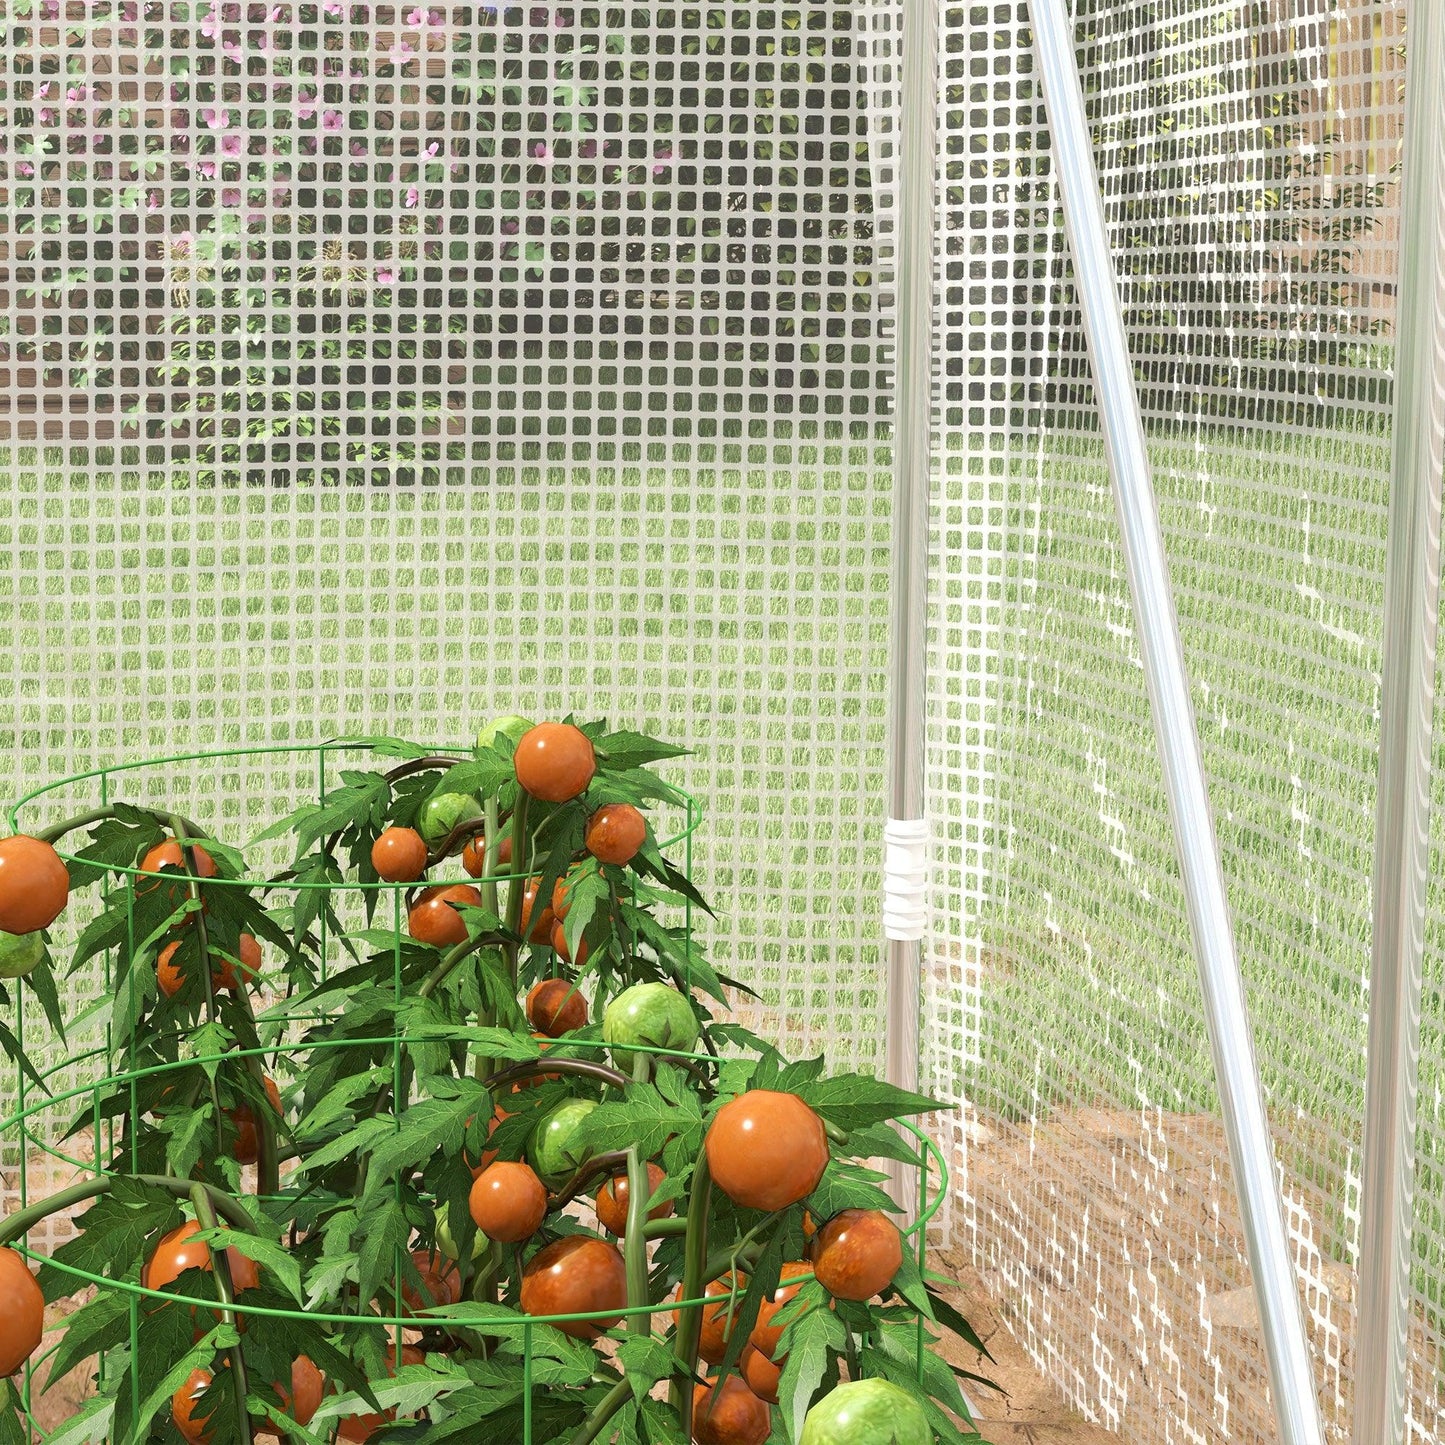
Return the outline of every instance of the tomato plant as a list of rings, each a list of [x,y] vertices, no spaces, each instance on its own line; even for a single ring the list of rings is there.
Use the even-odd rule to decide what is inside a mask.
[[[470,755],[443,754],[393,738],[348,745],[367,765],[336,769],[320,794],[240,847],[188,819],[114,801],[0,850],[0,913],[39,936],[89,888],[96,904],[74,950],[74,970],[106,954],[114,993],[107,1078],[76,1096],[74,1124],[101,1144],[95,1175],[0,1222],[0,1245],[17,1241],[50,1211],[80,1208],[76,1230],[34,1278],[17,1250],[0,1250],[0,1294],[14,1299],[0,1353],[16,1369],[39,1344],[40,1302],[93,1289],[68,1322],[51,1377],[99,1354],[95,1393],[66,1441],[331,1441],[798,1442],[813,1411],[849,1382],[885,1382],[911,1402],[933,1441],[961,1439],[969,1416],[954,1373],[919,1343],[940,1328],[974,1337],[934,1288],[874,1164],[894,1159],[922,1170],[921,1135],[897,1123],[938,1105],[862,1074],[828,1075],[821,1059],[794,1061],[729,1017],[729,997],[746,986],[715,967],[687,921],[709,907],[662,841],[658,817],[694,807],[656,768],[683,749],[606,725],[507,719],[483,729]],[[48,951],[22,979],[60,1023]],[[289,851],[267,875],[250,861],[284,843]],[[836,1410],[807,1428],[838,1440]],[[36,893],[24,899],[6,884],[11,867]],[[0,1043],[34,1072],[12,1031]]]

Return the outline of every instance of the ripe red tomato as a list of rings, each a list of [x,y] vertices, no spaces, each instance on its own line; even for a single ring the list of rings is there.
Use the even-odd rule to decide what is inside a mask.
[[[489,1239],[505,1243],[519,1243],[535,1234],[546,1215],[548,1201],[547,1190],[533,1169],[525,1163],[497,1160],[475,1177],[469,1198],[469,1209],[476,1227]]]
[[[211,1269],[211,1251],[206,1243],[193,1237],[202,1232],[199,1223],[191,1221],[163,1236],[142,1271],[141,1283],[144,1288],[158,1290],[179,1278],[186,1270],[197,1268],[207,1270]],[[257,1285],[260,1279],[255,1263],[234,1247],[228,1247],[226,1253],[233,1285],[237,1293]]]
[[[148,850],[140,863],[140,872],[144,875],[156,875],[163,868],[179,869],[190,876],[191,867],[183,847],[174,839],[168,839]],[[192,845],[195,858],[194,878],[207,879],[217,876],[218,870],[214,861],[204,848],[198,845]],[[173,908],[180,907],[189,895],[189,885],[183,881],[168,885],[165,896]],[[157,883],[143,884],[138,877],[136,884],[137,893],[147,892],[156,887]],[[185,922],[190,922],[191,915],[187,915]]]
[[[483,877],[485,869],[485,839],[480,835],[476,835],[466,843],[462,851],[461,860],[465,871],[474,878]],[[511,863],[512,847],[510,833],[505,833],[498,844],[495,866],[499,869],[505,868]]]
[[[552,803],[562,803],[581,795],[589,787],[596,770],[595,750],[589,739],[575,726],[563,723],[543,723],[529,729],[519,740],[513,757],[518,784],[536,799]]]
[[[572,1030],[584,1028],[589,1020],[587,1001],[575,984],[566,979],[551,978],[539,981],[529,991],[526,1001],[526,1015],[533,1029],[555,1039]]]
[[[456,1264],[439,1253],[417,1250],[411,1252],[412,1261],[420,1276],[420,1288],[409,1282],[402,1282],[403,1313],[420,1312],[461,1302],[461,1283]]]
[[[535,902],[540,879],[533,877],[526,882],[520,916],[519,931],[523,937],[534,943],[549,943],[554,918],[550,907],[544,907],[534,923],[533,916]]]
[[[800,1201],[817,1187],[830,1156],[822,1121],[810,1107],[794,1094],[758,1089],[742,1093],[717,1111],[704,1142],[713,1182],[737,1205],[771,1212]]]
[[[468,936],[465,921],[451,904],[481,905],[482,896],[474,886],[463,884],[441,885],[424,890],[410,909],[408,923],[410,934],[420,941],[441,948],[450,948],[466,941]]]
[[[597,1238],[571,1234],[543,1248],[528,1262],[523,1273],[520,1298],[522,1312],[533,1316],[572,1315],[606,1311],[609,1317],[596,1320],[559,1321],[554,1327],[576,1338],[590,1341],[617,1323],[621,1310],[626,1307],[626,1271],[622,1256],[613,1246]]]
[[[728,1275],[706,1284],[704,1296],[721,1296],[721,1303],[714,1305],[704,1305],[701,1309],[702,1320],[699,1338],[698,1353],[707,1362],[718,1365],[723,1360],[737,1315],[748,1286],[748,1277],[740,1273],[735,1276]],[[681,1328],[683,1317],[682,1310],[674,1311],[674,1322],[677,1328]],[[681,1285],[674,1296],[678,1301],[683,1298]]]
[[[391,1409],[382,1414],[375,1412],[341,1417],[338,1422],[337,1440],[350,1442],[354,1445],[361,1445],[386,1423],[395,1419],[395,1410]],[[421,1350],[411,1345],[402,1345],[401,1364],[405,1366],[424,1363],[425,1357]],[[388,1377],[395,1374],[395,1353],[388,1348],[386,1365]]]
[[[634,805],[624,803],[606,805],[593,815],[588,824],[585,835],[585,845],[588,852],[602,863],[620,865],[628,864],[645,843],[647,827],[644,816]]]
[[[724,1380],[717,1398],[713,1400],[714,1379],[694,1387],[693,1438],[697,1445],[764,1445],[771,1433],[770,1409],[737,1376],[729,1375]]]
[[[211,1439],[209,1424],[214,1409],[208,1408],[205,1416],[197,1416],[195,1411],[199,1408],[197,1402],[211,1383],[212,1374],[200,1369],[194,1369],[185,1382],[175,1393],[172,1399],[172,1419],[178,1431],[190,1445],[203,1445]]]
[[[413,882],[419,879],[426,869],[428,854],[426,845],[420,834],[413,828],[392,826],[385,829],[376,839],[371,850],[371,864],[379,878],[388,882]]]
[[[234,1122],[237,1130],[232,1155],[244,1166],[255,1164],[259,1157],[259,1137],[255,1113],[249,1104],[240,1104],[227,1112]],[[264,1081],[265,1092],[274,1112],[279,1116],[283,1113],[282,1103],[278,1087],[268,1076]]]
[[[845,1209],[826,1222],[816,1236],[812,1251],[813,1267],[817,1278],[834,1297],[854,1301],[864,1301],[879,1293],[890,1284],[902,1263],[901,1235],[896,1225],[879,1210]]]
[[[27,835],[17,834],[0,840],[0,931],[20,935],[48,928],[63,910],[68,899],[69,877],[65,864],[50,844]]]
[[[750,1345],[744,1348],[739,1364],[740,1372],[751,1390],[760,1399],[772,1404],[777,1404],[782,1365],[774,1363]]]
[[[590,953],[590,948],[585,938],[580,940],[575,960],[566,940],[564,926],[560,919],[553,923],[550,936],[551,947],[564,961],[573,962],[580,968],[585,966]]]
[[[617,1236],[625,1236],[630,1202],[630,1187],[628,1174],[622,1173],[610,1180],[598,1191],[595,1202],[597,1217],[605,1229]],[[650,1193],[655,1193],[667,1176],[659,1165],[649,1161],[646,1166]],[[646,1218],[653,1221],[673,1214],[674,1203],[669,1200],[649,1211]]]
[[[302,1428],[308,1425],[322,1401],[325,1391],[325,1378],[308,1356],[300,1355],[292,1363],[290,1388],[279,1382],[274,1386],[281,1398],[281,1411]],[[279,1439],[278,1431],[269,1422],[255,1421],[253,1425],[253,1438]]]
[[[779,1285],[770,1299],[764,1300],[760,1306],[755,1324],[749,1338],[750,1345],[771,1361],[775,1361],[779,1342],[788,1322],[774,1323],[775,1318],[798,1293],[802,1283],[789,1285],[782,1282],[792,1278],[813,1273],[811,1266],[805,1262],[790,1262],[782,1265]]]
[[[12,1248],[0,1246],[0,1375],[9,1376],[19,1369],[40,1345],[44,1327],[44,1298],[40,1288],[23,1257]]]
[[[182,989],[186,978],[175,958],[181,944],[179,940],[167,945],[158,955],[156,966],[158,987],[165,996],[172,997]],[[242,973],[249,984],[260,971],[262,956],[259,944],[251,934],[240,934],[237,951]],[[212,986],[214,991],[239,991],[236,971],[230,960],[213,954],[212,969]]]

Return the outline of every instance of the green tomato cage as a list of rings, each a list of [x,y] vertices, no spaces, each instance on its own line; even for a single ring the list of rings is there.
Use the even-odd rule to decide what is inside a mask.
[[[141,1313],[164,1301],[234,1320],[241,1331],[269,1319],[307,1320],[315,1325],[366,1326],[386,1334],[395,1366],[402,1369],[402,1348],[430,1328],[472,1332],[493,1342],[494,1351],[520,1359],[523,1387],[519,1411],[522,1445],[557,1437],[537,1435],[533,1417],[534,1381],[541,1361],[556,1371],[557,1349],[571,1345],[553,1327],[596,1320],[652,1318],[704,1299],[677,1300],[670,1285],[665,1299],[598,1313],[521,1317],[492,1303],[467,1300],[457,1305],[390,1314],[271,1308],[246,1303],[245,1292],[230,1300],[150,1289],[133,1280],[117,1280],[51,1257],[29,1241],[39,1219],[110,1193],[117,1179],[145,1175],[136,1156],[137,1128],[156,1080],[199,1064],[220,1072],[258,1058],[286,1094],[288,1066],[309,1050],[341,1047],[389,1058],[398,1112],[407,1108],[407,1048],[417,1040],[403,1031],[323,1040],[297,1038],[297,1027],[329,1017],[324,1011],[302,1015],[259,1012],[265,1047],[189,1054],[148,1067],[117,1070],[111,1066],[124,1046],[108,1017],[92,1047],[70,1046],[31,1076],[17,1064],[13,1078],[19,1107],[0,1123],[0,1140],[18,1141],[20,1209],[0,1225],[0,1241],[14,1246],[35,1269],[43,1265],[69,1279],[72,1295],[100,1285],[129,1295],[129,1332],[124,1342],[99,1352],[99,1379],[137,1356]],[[345,762],[374,755],[369,746],[343,741],[321,744],[188,753],[86,771],[26,793],[8,812],[11,829],[43,836],[71,792],[88,794],[87,825],[125,803],[178,821],[195,841],[210,846],[211,828],[158,807],[153,799],[173,796],[165,770],[200,765],[241,765],[292,760],[314,768],[315,796],[323,799]],[[371,893],[375,907],[372,935],[381,928],[393,937],[393,1000],[403,998],[408,883],[341,881],[318,883],[254,876],[201,878],[187,872],[163,875],[196,896],[196,888],[265,890],[273,912],[276,898],[324,890],[338,914],[361,914]],[[80,1018],[99,1027],[104,1002],[114,991],[122,957],[153,962],[160,943],[136,929],[137,878],[150,876],[133,866],[112,868],[100,894],[108,905],[125,892],[126,935],[98,954],[101,996]],[[948,1193],[948,1169],[938,1148],[923,1132],[902,1121],[920,1153],[909,1223],[900,1222],[906,1249],[922,1274],[928,1227]],[[372,1382],[381,1405],[406,1420],[408,1409],[425,1409],[426,1391],[400,1373],[393,1381]],[[683,848],[683,873],[691,878],[694,834],[703,816],[698,801],[683,793],[684,807],[662,849]],[[329,1393],[310,1430],[321,1439],[333,1439],[338,1414],[371,1410],[361,1396]],[[339,965],[342,946],[325,908],[317,916],[318,973],[324,982]],[[24,1164],[38,1157],[75,1178],[43,1200],[33,1198]],[[16,1382],[24,1413],[42,1440],[48,1438],[33,1414],[35,1372],[60,1349],[59,1343],[31,1358]],[[545,1055],[549,1070],[607,1055],[602,1040],[568,1040]],[[252,1227],[248,1213],[218,1190],[208,1190],[213,1219],[200,1222],[242,1232]],[[715,1064],[714,1055],[638,1046],[632,1050],[685,1066]],[[462,1029],[427,1035],[427,1041],[449,1049],[485,1048]],[[402,1299],[407,1280],[402,1259],[416,1241],[395,1250],[390,1279],[392,1300]],[[298,1198],[282,1167],[276,1192],[260,1196],[271,1204]],[[104,1166],[127,1136],[132,1144],[131,1170]],[[916,1366],[921,1381],[925,1366],[925,1320],[918,1314]],[[19,1039],[25,1040],[27,999],[19,987],[14,992]],[[195,1187],[171,1180],[172,1191],[202,1214]],[[469,880],[476,884],[508,884],[513,875],[501,872]],[[131,1370],[132,1411],[140,1410],[139,1376]],[[688,940],[692,940],[693,910],[689,902],[681,910]],[[86,863],[63,845],[58,851],[70,868]],[[126,1103],[119,1111],[113,1104],[118,1090]],[[75,1143],[87,1137],[92,1157]]]

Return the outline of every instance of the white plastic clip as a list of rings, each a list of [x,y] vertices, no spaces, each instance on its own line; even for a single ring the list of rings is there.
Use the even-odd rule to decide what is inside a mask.
[[[928,886],[927,867],[928,824],[925,819],[905,820],[888,819],[884,831],[883,920],[885,937],[890,940],[915,941],[922,939],[926,928],[928,908],[927,891]]]

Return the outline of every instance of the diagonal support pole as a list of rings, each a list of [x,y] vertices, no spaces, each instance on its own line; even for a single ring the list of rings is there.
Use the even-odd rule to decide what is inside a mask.
[[[1054,172],[1058,181],[1086,330],[1139,640],[1199,971],[1205,1015],[1214,1061],[1282,1445],[1323,1445],[1323,1431],[1309,1350],[1275,1177],[1271,1140],[1252,1048],[1252,1036],[1168,569],[1075,51],[1075,36],[1065,0],[1031,0],[1033,39],[1050,129]]]
[[[1374,909],[1361,1192],[1361,1221],[1353,1441],[1358,1445],[1403,1441],[1413,1236],[1416,1113],[1430,820],[1431,755],[1439,594],[1442,468],[1445,464],[1445,172],[1445,10],[1437,0],[1416,0],[1410,9],[1400,236],[1392,464],[1388,527],[1373,904]]]

